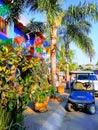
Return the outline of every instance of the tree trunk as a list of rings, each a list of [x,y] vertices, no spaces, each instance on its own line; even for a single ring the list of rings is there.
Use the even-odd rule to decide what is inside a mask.
[[[68,58],[69,48],[69,44],[67,42],[65,45],[65,53],[66,59],[65,57],[66,63],[66,81],[69,81],[69,63],[67,62],[69,62]]]
[[[52,85],[56,87],[56,79],[57,81],[56,74],[56,47],[57,33],[57,27],[54,25],[52,25],[51,28],[51,33],[50,31],[51,35],[50,33],[51,39],[51,75],[52,81]]]

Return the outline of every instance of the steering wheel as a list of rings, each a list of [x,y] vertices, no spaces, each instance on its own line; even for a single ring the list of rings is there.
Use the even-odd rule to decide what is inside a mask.
[[[86,84],[85,82],[83,86],[87,89],[87,88],[91,88],[91,83],[90,82],[86,82]]]

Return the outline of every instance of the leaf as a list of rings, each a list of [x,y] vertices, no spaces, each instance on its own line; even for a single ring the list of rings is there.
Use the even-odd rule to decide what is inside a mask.
[[[13,102],[9,102],[8,107],[10,111],[13,110]]]

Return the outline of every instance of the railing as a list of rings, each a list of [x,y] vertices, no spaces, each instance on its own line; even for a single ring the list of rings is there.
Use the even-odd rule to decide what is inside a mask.
[[[0,16],[0,32],[5,33],[7,36],[8,34],[8,23],[4,18]]]

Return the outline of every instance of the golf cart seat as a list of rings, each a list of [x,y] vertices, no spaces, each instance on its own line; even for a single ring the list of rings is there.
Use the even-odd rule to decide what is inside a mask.
[[[92,83],[87,82],[85,83],[79,82],[75,82],[74,87],[74,89],[81,90],[93,90],[93,88],[91,84]]]

